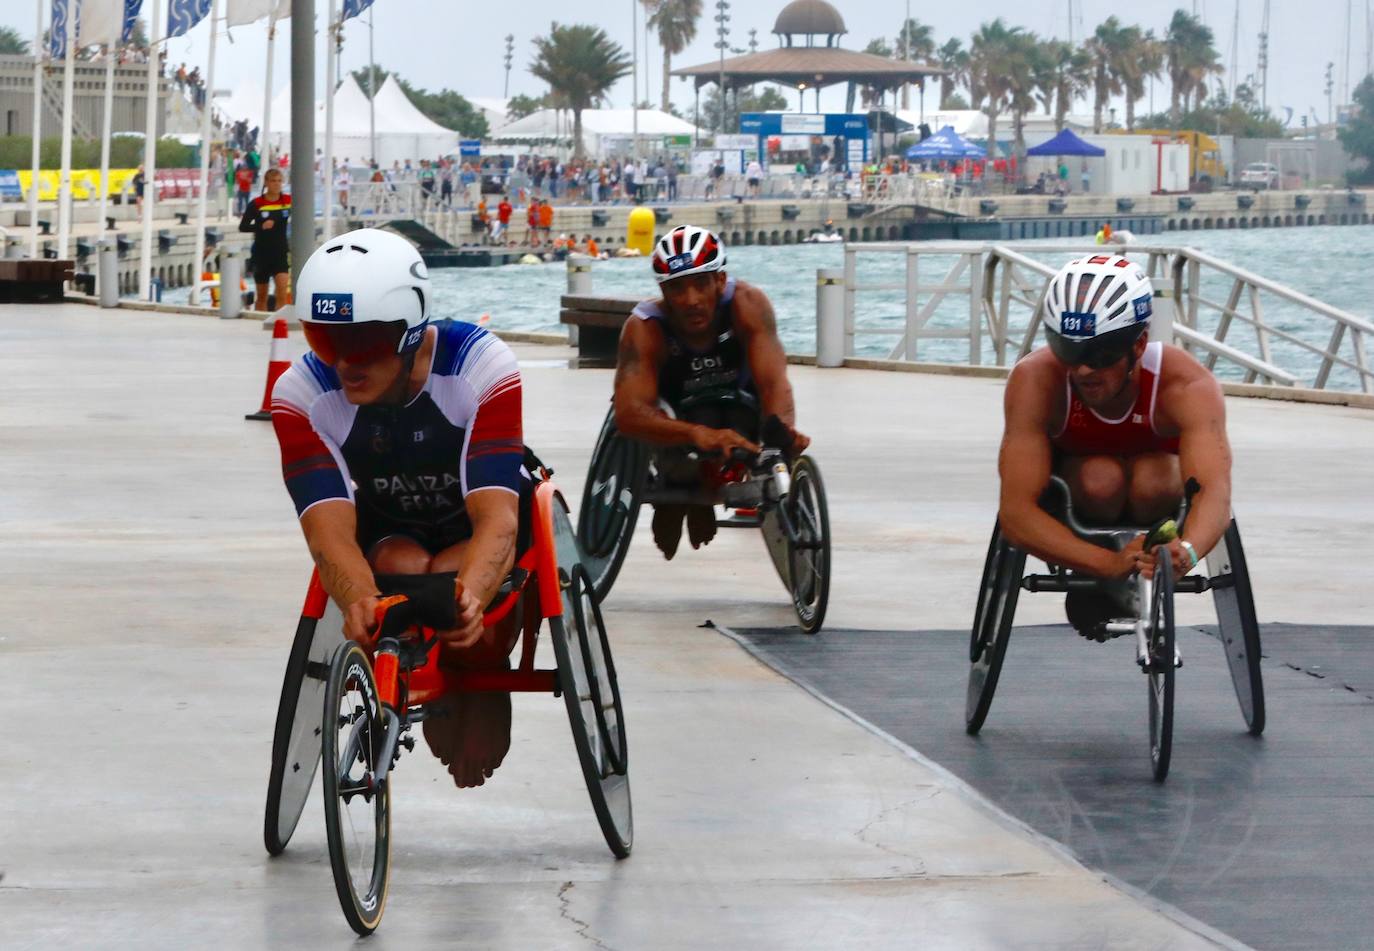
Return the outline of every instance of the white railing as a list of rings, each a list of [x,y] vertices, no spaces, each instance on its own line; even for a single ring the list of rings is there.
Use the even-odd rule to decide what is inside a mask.
[[[888,359],[1006,365],[1033,348],[1039,328],[1037,313],[1045,283],[1063,261],[1074,255],[1114,250],[1142,260],[1156,287],[1156,337],[1168,335],[1221,377],[1278,385],[1374,392],[1374,378],[1364,345],[1374,333],[1373,322],[1188,247],[1140,243],[1117,247],[971,242],[850,244],[845,251],[844,284],[845,355],[876,350],[869,338],[896,337],[895,343],[881,345]],[[1235,333],[1237,326],[1253,332],[1253,341]]]

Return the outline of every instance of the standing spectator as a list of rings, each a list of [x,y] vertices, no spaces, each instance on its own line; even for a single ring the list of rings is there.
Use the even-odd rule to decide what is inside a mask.
[[[1081,174],[1082,192],[1087,195],[1090,192],[1091,174],[1087,161],[1084,160],[1081,167]]]
[[[539,210],[539,226],[545,240],[548,241],[551,237],[551,230],[554,218],[554,209],[552,205],[547,199],[540,203]]]
[[[291,196],[282,191],[283,175],[279,169],[269,169],[264,176],[264,189],[261,195],[251,200],[240,221],[239,231],[253,234],[250,267],[255,283],[255,311],[268,310],[268,284],[274,284],[275,303],[278,309],[287,303],[287,287],[290,269],[289,250],[289,224],[291,205]],[[238,288],[221,288],[222,293],[238,293]]]
[[[746,171],[746,177],[749,190],[751,197],[758,197],[760,193],[763,170],[761,165],[757,159],[752,159],[748,164]]]
[[[339,167],[334,178],[334,182],[342,215],[350,213],[349,196],[351,180],[347,167]]]
[[[239,160],[235,169],[235,188],[236,192],[235,205],[235,214],[240,216],[244,214],[250,202],[253,183],[253,172],[245,160]]]
[[[454,179],[453,168],[451,162],[444,162],[440,175],[441,202],[447,207],[452,207]],[[483,204],[485,204],[485,199],[483,198]]]
[[[667,163],[666,167],[667,183],[667,200],[671,202],[677,200],[678,194],[678,175],[679,171],[676,159],[670,159]]]
[[[497,209],[497,220],[496,227],[493,233],[493,238],[499,241],[504,239],[513,213],[513,207],[510,202],[508,195],[503,194]]]
[[[540,199],[532,196],[527,213],[527,232],[526,243],[531,247],[538,247],[539,243],[540,213]]]
[[[136,172],[131,181],[133,191],[135,200],[136,209],[141,213],[144,195],[146,180],[144,166],[140,164],[137,168]]]
[[[1059,182],[1059,195],[1067,194],[1069,187],[1068,183],[1069,175],[1069,169],[1065,160],[1061,158],[1058,165],[1057,174]]]
[[[418,176],[423,201],[427,206],[432,199],[435,186],[435,172],[429,160],[421,160]]]
[[[625,194],[628,200],[633,203],[638,203],[639,194],[638,189],[638,183],[636,180],[636,169],[633,161],[628,161],[623,165],[622,177],[622,181]]]

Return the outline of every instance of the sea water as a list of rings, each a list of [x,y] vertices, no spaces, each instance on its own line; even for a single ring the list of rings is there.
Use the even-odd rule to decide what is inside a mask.
[[[1367,320],[1374,316],[1369,279],[1374,252],[1374,226],[1318,226],[1262,230],[1219,230],[1161,234],[1141,243],[1191,247]],[[486,316],[491,329],[558,332],[559,296],[566,290],[566,266],[562,262],[477,269],[438,269],[431,271],[439,315],[474,321]],[[844,267],[844,244],[821,245],[741,246],[728,248],[729,272],[763,289],[772,301],[784,347],[791,353],[806,354],[815,352],[815,276],[818,269]],[[593,289],[596,294],[653,298],[657,290],[644,257],[600,261],[593,265]],[[1267,324],[1324,349],[1334,328],[1331,320],[1270,295],[1260,295]],[[862,290],[856,294],[856,324],[900,329],[906,320],[903,290]],[[859,254],[858,284],[902,284],[906,278],[903,254]],[[1281,339],[1271,339],[1271,362],[1299,377],[1300,383],[1311,386],[1321,358]],[[968,363],[969,347],[967,340],[921,340],[917,357],[924,361]],[[933,313],[928,327],[967,330],[968,296],[950,295]],[[898,339],[894,336],[859,335],[854,348],[859,356],[888,357]],[[1064,238],[1017,244],[1017,248],[1046,263],[1057,264],[1068,255],[1051,249],[1066,244]],[[1224,305],[1232,286],[1229,277],[1203,269],[1203,297]],[[1260,355],[1254,329],[1236,320],[1226,342],[1250,354]],[[938,283],[955,258],[922,259],[921,284]],[[1329,385],[1344,389],[1359,387],[1353,371],[1336,371]],[[1203,308],[1199,316],[1200,329],[1210,331],[1219,319],[1215,311]],[[1240,379],[1243,370],[1218,362],[1218,375]],[[984,332],[983,363],[996,362]],[[1248,300],[1242,300],[1241,313],[1249,313]],[[1348,336],[1342,353],[1350,359]]]

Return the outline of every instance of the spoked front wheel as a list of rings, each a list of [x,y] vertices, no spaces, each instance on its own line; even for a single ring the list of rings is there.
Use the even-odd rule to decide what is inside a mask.
[[[831,544],[827,502],[823,483],[816,463],[809,456],[802,456],[794,464],[791,476],[791,489],[784,503],[797,538],[795,544],[789,540],[788,551],[789,566],[788,579],[791,596],[801,629],[806,633],[815,633],[821,628],[827,608],[830,576]]]
[[[1233,518],[1221,541],[1206,558],[1218,620],[1219,633],[1240,707],[1249,732],[1256,737],[1263,732],[1265,725],[1265,705],[1261,668],[1261,640],[1247,565],[1237,524]]]
[[[995,524],[984,569],[982,584],[979,591],[970,649],[971,665],[966,693],[966,733],[976,736],[987,717],[996,690],[1012,627],[1026,555],[1006,542],[1000,531],[1000,525]]]
[[[581,565],[578,549],[563,501],[559,496],[553,506],[554,534],[563,589],[562,615],[550,618],[550,631],[557,661],[559,686],[565,701],[581,768],[597,819],[609,848],[619,859],[629,856],[633,840],[633,821],[623,715],[609,643],[587,570]]]
[[[1151,593],[1148,639],[1149,651],[1146,670],[1149,683],[1149,717],[1150,753],[1154,779],[1162,782],[1167,776],[1170,764],[1173,724],[1176,653],[1174,615],[1174,590],[1172,565],[1166,553],[1162,553],[1156,564]]]
[[[387,894],[389,875],[389,780],[377,781],[377,755],[383,744],[385,725],[370,662],[360,645],[348,643],[333,656],[323,713],[323,791],[329,854],[337,893],[346,919],[359,936],[371,934],[380,923]]]

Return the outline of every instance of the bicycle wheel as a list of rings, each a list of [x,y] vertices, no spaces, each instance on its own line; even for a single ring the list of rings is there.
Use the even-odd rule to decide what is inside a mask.
[[[328,676],[330,658],[342,641],[342,615],[330,599],[321,618],[301,617],[287,663],[275,726],[264,823],[264,839],[268,854],[279,855],[285,849],[297,825],[309,795],[321,754],[320,711]]]
[[[626,555],[637,519],[648,463],[647,452],[642,444],[621,435],[616,428],[613,409],[608,412],[596,444],[584,488],[578,519],[577,538],[585,555],[597,599],[602,600],[609,593]]]
[[[981,611],[976,609],[976,620],[982,623],[974,629],[973,637],[977,645],[969,652],[977,657],[971,665],[966,695],[966,732],[973,736],[979,732],[988,714],[1000,675],[1012,627],[1026,557],[1025,553],[1009,545],[1001,535],[1000,530],[995,529],[989,555],[991,561],[992,582],[990,596],[980,589],[979,598]]]
[[[1175,663],[1174,589],[1171,563],[1166,555],[1157,561],[1151,592],[1148,640],[1149,654],[1146,672],[1149,683],[1149,715],[1150,753],[1154,779],[1162,782],[1167,776],[1170,763],[1173,725]]]
[[[997,578],[998,557],[1001,539],[1000,520],[996,520],[985,558],[970,639],[969,661],[974,664],[980,659],[985,643],[983,623],[997,589],[995,582]]]
[[[347,643],[333,656],[323,710],[323,790],[329,853],[336,889],[345,917],[358,935],[369,935],[381,922],[389,881],[389,780],[376,783],[376,760],[386,729],[368,656],[358,644]]]
[[[1261,668],[1261,641],[1248,570],[1237,523],[1232,519],[1220,543],[1207,557],[1207,569],[1211,580],[1220,636],[1238,701],[1249,732],[1256,737],[1263,732],[1265,725],[1265,705]]]
[[[599,672],[599,676],[588,676],[588,683],[599,742],[604,745],[608,764],[613,772],[624,775],[627,771],[628,755],[621,698],[603,617],[599,605],[594,598],[590,577],[584,566],[579,564],[573,568],[571,595],[585,670]]]
[[[562,614],[550,618],[550,633],[556,656],[560,690],[564,698],[582,772],[602,833],[613,854],[620,859],[629,856],[633,838],[633,821],[628,771],[615,769],[616,754],[624,768],[625,753],[623,725],[607,642],[598,634],[599,650],[592,645],[590,633],[580,621],[576,601],[588,598],[585,590],[575,593],[573,577],[580,564],[580,552],[561,495],[553,507],[554,535],[560,574],[568,583],[563,586]],[[604,730],[597,718],[599,714],[608,719]],[[614,699],[609,705],[601,701],[606,696]]]
[[[786,501],[790,520],[797,534],[797,541],[788,545],[788,585],[801,629],[806,633],[815,633],[821,628],[828,604],[831,550],[828,510],[824,487],[817,465],[810,457],[802,456],[794,464],[791,476],[791,488]]]

